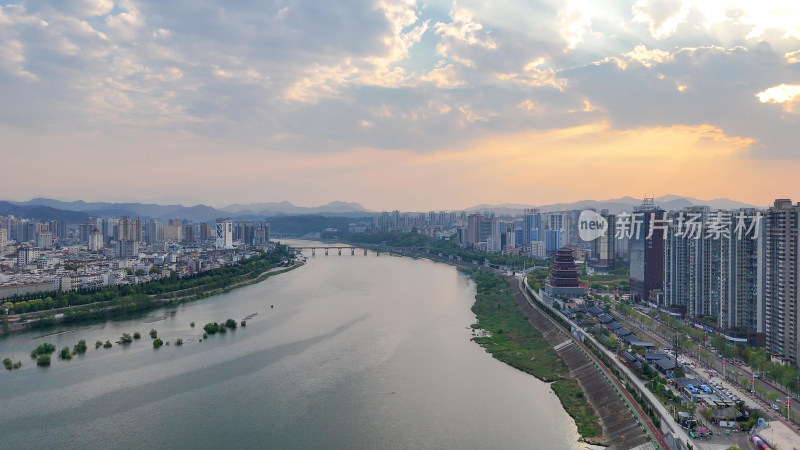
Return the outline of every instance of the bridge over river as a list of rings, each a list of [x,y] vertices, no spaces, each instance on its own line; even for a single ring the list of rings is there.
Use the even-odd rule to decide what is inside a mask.
[[[337,250],[338,255],[342,255],[342,250],[350,250],[350,255],[355,255],[356,251],[363,251],[363,255],[366,256],[368,253],[367,248],[363,247],[351,246],[341,246],[334,245],[330,246],[306,246],[292,247],[293,249],[302,251],[305,250],[311,250],[312,256],[315,256],[317,249],[324,250],[325,256],[329,255],[329,250]],[[375,252],[380,256],[380,251],[378,250]]]

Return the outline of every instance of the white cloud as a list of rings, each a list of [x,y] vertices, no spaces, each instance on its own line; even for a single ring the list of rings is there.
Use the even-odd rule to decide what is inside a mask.
[[[650,68],[656,63],[662,63],[669,60],[671,57],[670,53],[659,49],[649,50],[642,44],[635,46],[634,50],[623,55],[627,57],[631,60],[635,60],[637,61],[646,67]]]
[[[457,47],[463,46],[470,47],[477,47],[485,49],[492,50],[497,48],[497,44],[487,32],[483,32],[483,25],[475,21],[471,12],[467,8],[459,7],[454,2],[453,7],[450,13],[451,23],[437,22],[434,27],[435,34],[441,37],[440,41],[437,46],[437,53],[443,57],[454,56],[457,58]],[[470,61],[467,57],[466,61]]]
[[[800,85],[793,85],[781,84],[757,93],[756,96],[761,103],[774,103],[783,104],[785,110],[791,112],[796,108],[798,103],[800,103]]]
[[[689,12],[689,2],[684,0],[637,0],[632,7],[633,21],[647,24],[651,35],[658,39],[664,38],[673,34],[680,23],[684,22]]]
[[[36,80],[37,76],[25,69],[24,64],[26,61],[23,44],[18,40],[7,40],[0,43],[0,67],[7,72],[18,77],[30,80]]]
[[[426,83],[429,83],[439,88],[444,88],[448,89],[452,88],[465,86],[465,82],[457,79],[457,76],[453,64],[447,64],[447,65],[433,69],[424,76],[419,77],[419,81]]]

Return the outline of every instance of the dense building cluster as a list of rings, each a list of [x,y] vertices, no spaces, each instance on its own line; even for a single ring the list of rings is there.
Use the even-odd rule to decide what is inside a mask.
[[[744,208],[733,210],[716,210],[706,206],[691,206],[675,211],[665,211],[656,205],[651,198],[629,212],[610,213],[603,209],[597,214],[605,223],[606,229],[595,239],[587,241],[580,238],[581,210],[543,212],[538,209],[526,209],[517,215],[479,212],[382,213],[372,221],[350,224],[350,233],[410,231],[453,240],[463,247],[478,251],[554,258],[560,248],[569,248],[579,263],[587,270],[601,273],[613,270],[621,261],[630,263],[630,299],[634,302],[645,303],[723,334],[730,342],[764,346],[775,359],[796,365],[800,360],[800,312],[797,281],[800,276],[800,205],[785,199],[776,200],[768,209]]]
[[[442,238],[449,238],[455,240],[463,247],[478,251],[496,253],[529,255],[535,258],[543,258],[561,248],[571,246],[580,247],[576,226],[580,211],[542,212],[538,209],[525,209],[522,214],[497,214],[491,211],[479,212],[456,212],[402,213],[396,210],[391,213],[385,212],[378,216],[371,222],[360,222],[351,224],[349,229],[351,233],[404,231],[409,232],[418,232]],[[592,245],[594,257],[591,263],[606,269],[613,268],[617,249],[615,239],[602,239]]]
[[[269,223],[220,219],[213,223],[194,223],[179,219],[172,219],[165,222],[127,217],[88,218],[77,225],[56,220],[40,221],[34,219],[8,216],[0,218],[0,300],[16,296],[26,296],[37,292],[70,291],[147,282],[171,275],[186,276],[232,264],[251,256],[254,250],[268,248],[270,239]]]

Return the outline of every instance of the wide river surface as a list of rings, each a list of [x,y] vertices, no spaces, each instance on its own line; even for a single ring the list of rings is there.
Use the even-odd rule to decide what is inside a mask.
[[[579,443],[576,427],[547,384],[497,361],[471,340],[475,283],[452,267],[424,260],[363,253],[323,256],[320,251],[301,268],[226,294],[118,320],[21,333],[0,340],[0,357],[23,361],[21,370],[0,371],[0,448],[382,448],[480,448],[575,449],[588,447]],[[63,362],[54,353],[51,367],[38,368],[28,353],[41,342],[70,347],[83,338],[90,347],[86,354]],[[246,327],[200,340],[204,323],[234,318],[238,321],[253,314]],[[142,332],[142,339],[126,346],[94,349],[95,340],[117,340],[123,332]],[[153,350],[150,329],[173,344]],[[176,338],[183,338],[184,346],[173,345]]]

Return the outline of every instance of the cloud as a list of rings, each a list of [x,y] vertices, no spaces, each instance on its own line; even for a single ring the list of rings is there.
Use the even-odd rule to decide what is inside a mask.
[[[783,104],[784,109],[791,113],[800,101],[800,85],[790,85],[783,84],[767,89],[756,94],[756,95],[761,103],[776,103]]]
[[[675,32],[679,24],[685,20],[689,11],[689,5],[687,1],[681,0],[637,0],[632,7],[633,17],[634,22],[646,23],[650,32],[655,38],[660,39],[669,36]]]
[[[20,0],[0,7],[0,122],[5,127],[0,144],[26,149],[39,145],[33,136],[44,136],[54,148],[80,152],[87,144],[78,136],[99,135],[110,154],[121,155],[110,143],[133,136],[166,140],[164,151],[188,158],[200,149],[226,149],[227,154],[244,159],[263,153],[315,157],[343,155],[360,148],[385,153],[388,162],[402,151],[421,156],[466,148],[488,137],[501,143],[504,136],[542,136],[602,123],[596,133],[612,135],[643,129],[687,130],[709,126],[727,136],[741,136],[744,143],[730,158],[775,161],[798,159],[796,97],[788,98],[800,76],[797,2],[740,2],[586,1],[505,2],[502,7],[486,1],[360,0],[245,2],[130,0],[64,1]],[[533,163],[553,161],[527,158]]]

